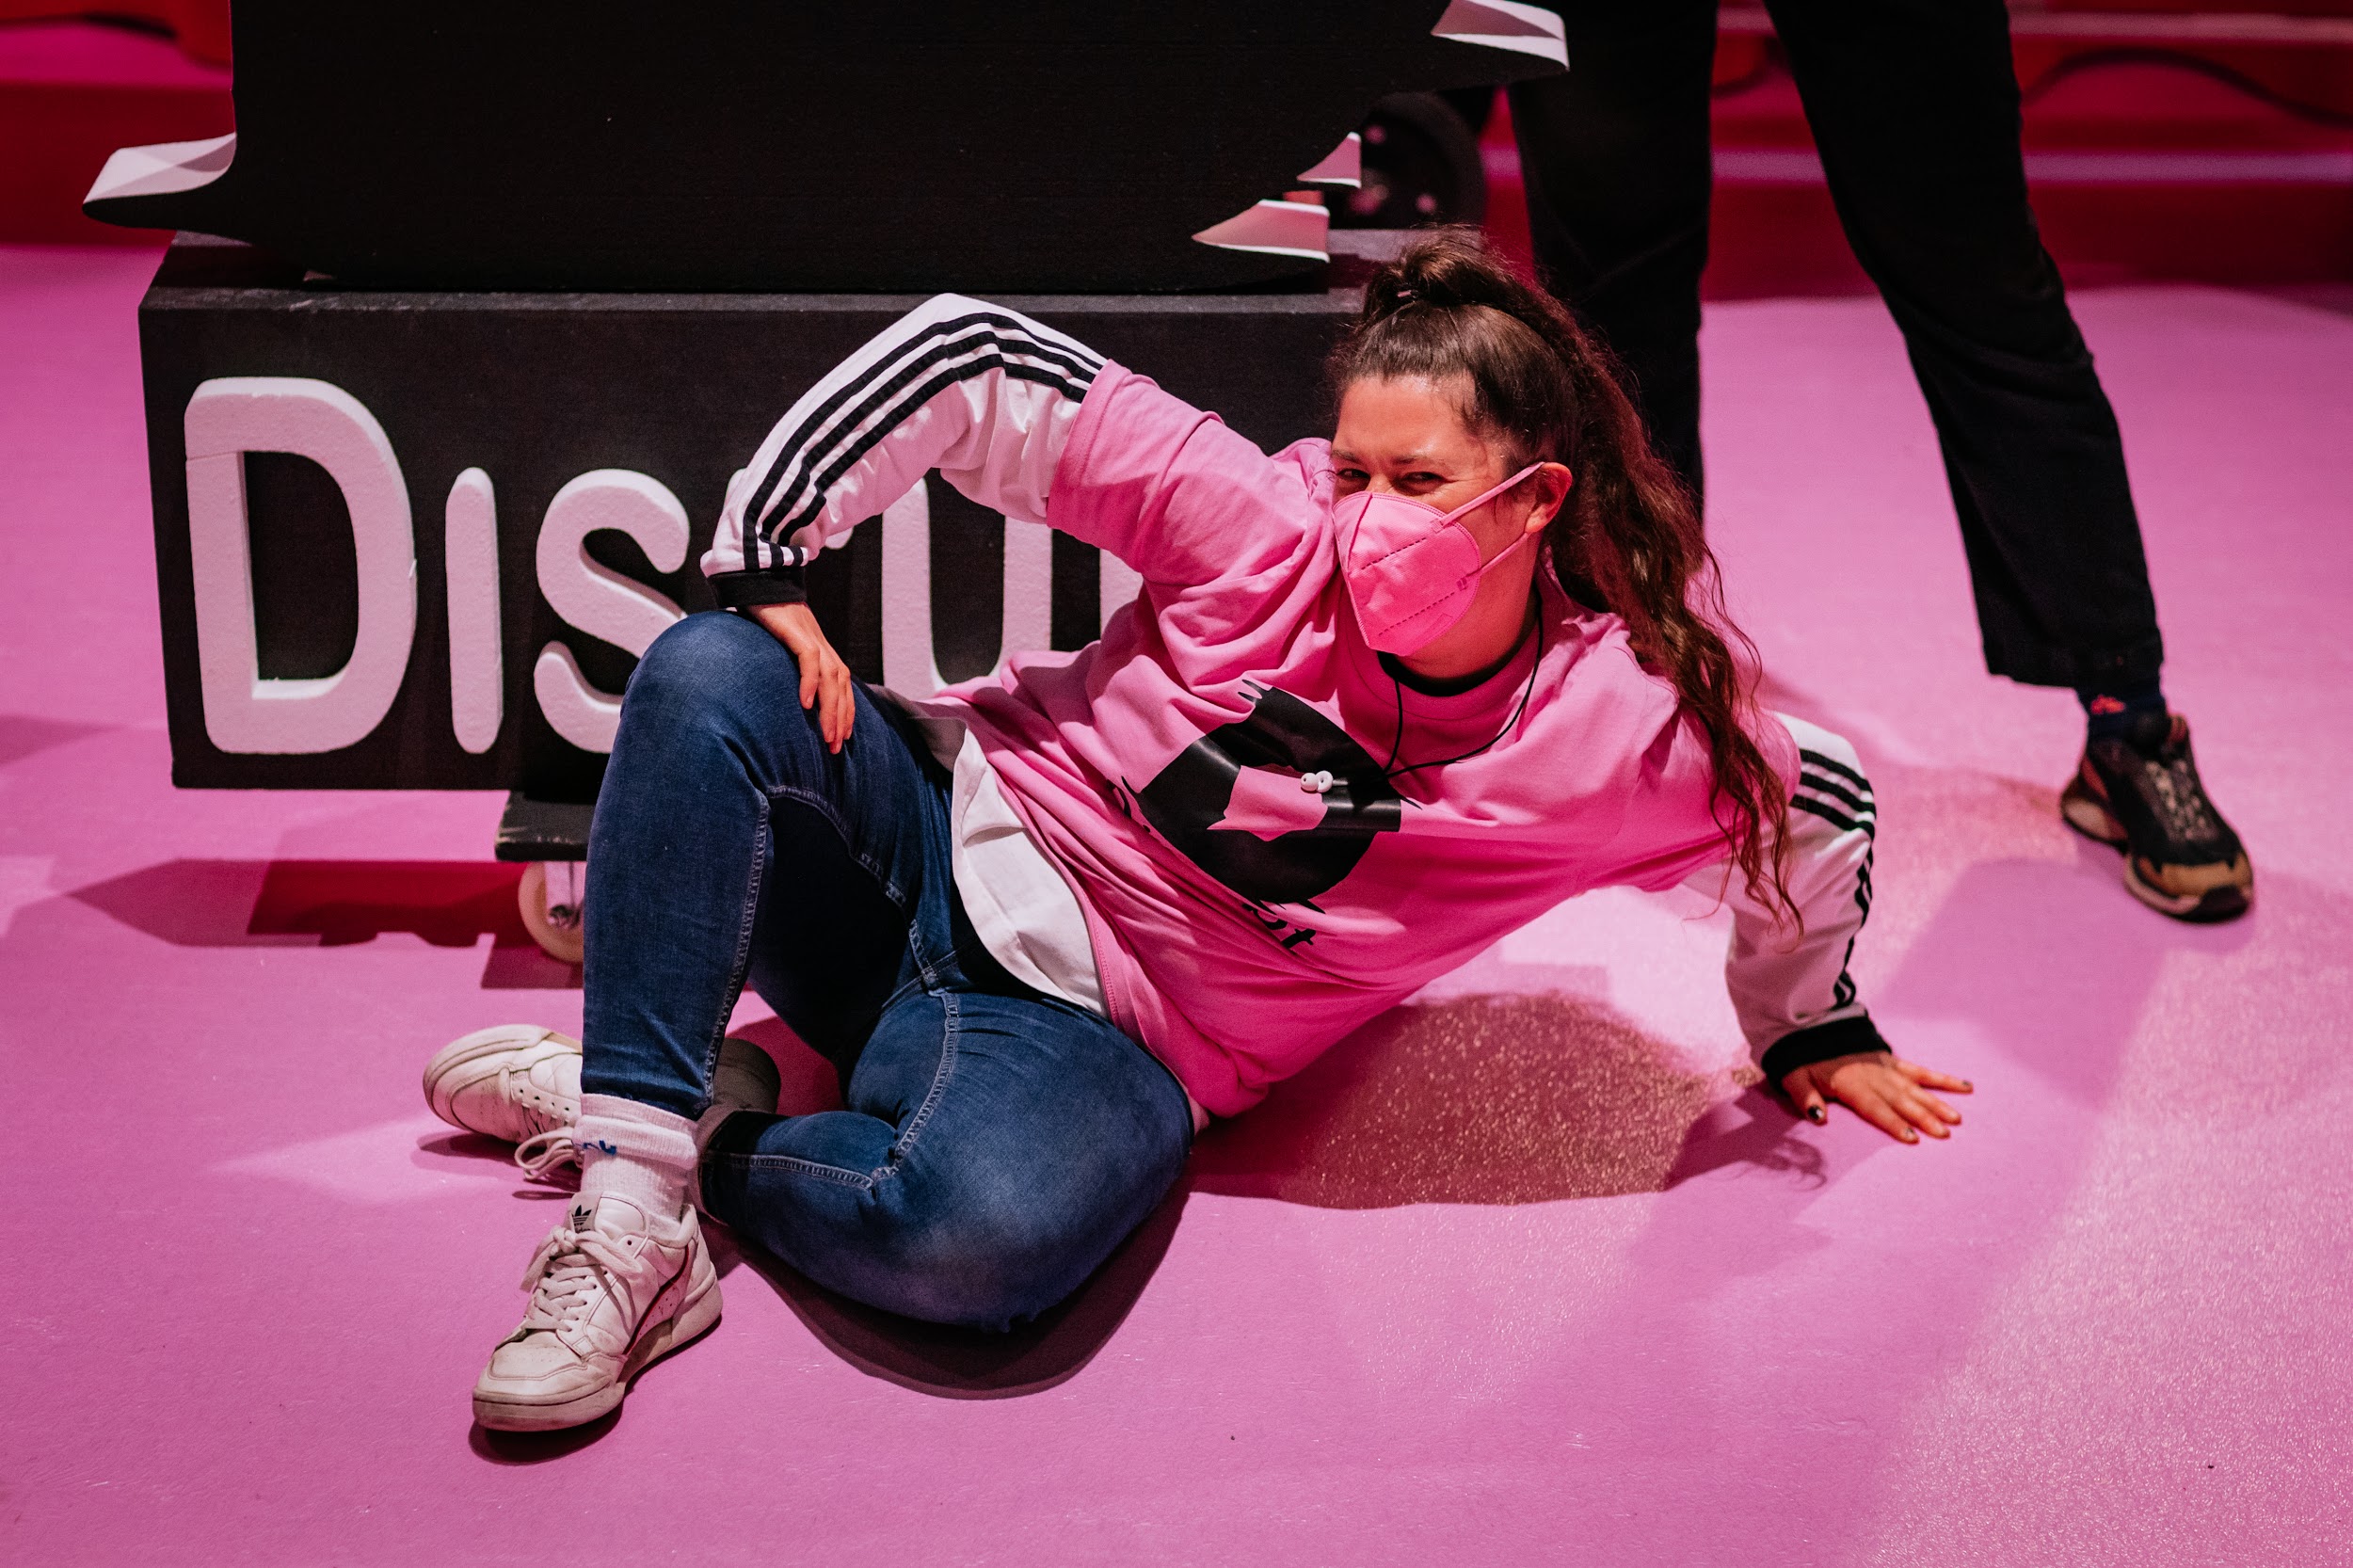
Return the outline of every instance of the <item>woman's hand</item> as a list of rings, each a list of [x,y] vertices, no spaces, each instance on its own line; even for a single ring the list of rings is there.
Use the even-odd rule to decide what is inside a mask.
[[[1967,1080],[1936,1072],[1881,1050],[1838,1057],[1794,1069],[1782,1080],[1782,1089],[1798,1111],[1818,1124],[1826,1119],[1826,1101],[1834,1099],[1899,1141],[1916,1144],[1921,1132],[1943,1140],[1962,1115],[1929,1090],[1967,1095],[1973,1088]]]
[[[822,736],[830,752],[838,755],[853,728],[855,707],[853,679],[847,667],[823,633],[812,612],[806,603],[758,606],[751,613],[796,657],[800,671],[800,701],[805,710],[816,710]]]

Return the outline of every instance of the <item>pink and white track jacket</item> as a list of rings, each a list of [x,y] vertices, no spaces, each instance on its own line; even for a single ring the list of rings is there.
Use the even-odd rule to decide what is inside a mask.
[[[1305,440],[1270,457],[1219,422],[1064,335],[1000,306],[943,295],[883,332],[793,405],[735,482],[704,568],[730,607],[799,600],[801,564],[936,470],[967,496],[1013,519],[1043,522],[1110,552],[1143,576],[1142,594],[1083,651],[1011,655],[996,672],[911,706],[965,727],[1032,841],[1067,883],[1083,913],[1107,1016],[1167,1064],[1199,1104],[1221,1115],[1241,1112],[1352,1030],[1570,896],[1608,885],[1663,889],[1692,878],[1733,902],[1737,921],[1727,980],[1753,1049],[1769,1073],[1881,1045],[1846,971],[1868,904],[1873,798],[1849,746],[1810,725],[1768,722],[1758,739],[1792,789],[1790,889],[1805,918],[1802,936],[1780,928],[1728,877],[1705,737],[1668,682],[1639,666],[1619,618],[1577,605],[1542,571],[1540,632],[1505,669],[1468,693],[1434,697],[1398,683],[1362,639],[1337,572],[1328,444]],[[1303,791],[1302,774],[1332,774],[1328,792]]]

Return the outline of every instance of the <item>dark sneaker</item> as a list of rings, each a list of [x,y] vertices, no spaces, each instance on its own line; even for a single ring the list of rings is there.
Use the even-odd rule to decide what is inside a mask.
[[[2188,921],[2212,922],[2236,919],[2250,906],[2253,883],[2252,867],[2236,835],[2206,796],[2192,757],[2187,722],[2181,714],[2150,714],[2123,737],[2089,741],[2078,770],[2061,794],[2061,811],[2066,822],[2083,835],[2124,851],[2124,883],[2133,895],[2162,913]]]

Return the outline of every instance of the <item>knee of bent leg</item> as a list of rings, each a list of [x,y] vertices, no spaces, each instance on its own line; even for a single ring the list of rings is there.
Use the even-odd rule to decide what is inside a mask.
[[[652,642],[639,661],[629,680],[628,696],[690,697],[741,689],[755,671],[765,679],[775,679],[780,665],[797,680],[797,665],[789,650],[759,623],[726,611],[693,614],[672,624]]]
[[[909,1314],[939,1322],[1002,1331],[1058,1304],[1086,1276],[1096,1259],[1075,1257],[1067,1240],[1017,1203],[978,1201],[959,1205],[956,1211],[904,1227],[899,1241]]]
[[[758,623],[723,611],[692,615],[670,626],[648,648],[627,683],[622,711],[622,731],[664,737],[664,744],[701,730],[759,730],[779,694],[788,694],[797,712],[798,666],[789,650]]]

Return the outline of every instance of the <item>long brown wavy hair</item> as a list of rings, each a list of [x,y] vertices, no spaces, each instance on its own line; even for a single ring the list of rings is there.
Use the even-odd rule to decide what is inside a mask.
[[[1714,813],[1752,896],[1798,919],[1785,887],[1786,787],[1755,744],[1757,659],[1753,646],[1726,616],[1719,571],[1689,493],[1655,452],[1610,355],[1556,301],[1491,253],[1475,229],[1429,231],[1371,276],[1360,316],[1332,356],[1328,370],[1335,399],[1357,379],[1421,378],[1460,394],[1458,412],[1469,428],[1509,449],[1508,470],[1539,460],[1560,462],[1575,475],[1569,497],[1546,532],[1545,552],[1562,589],[1582,604],[1618,614],[1644,667],[1668,680],[1707,737],[1715,778]]]

